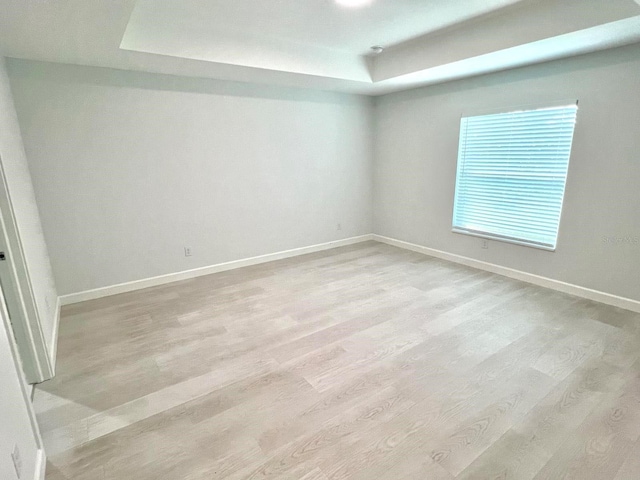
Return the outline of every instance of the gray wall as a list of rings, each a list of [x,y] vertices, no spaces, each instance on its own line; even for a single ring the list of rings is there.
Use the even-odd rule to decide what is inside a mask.
[[[373,100],[363,97],[101,69],[9,60],[9,73],[46,237],[60,294],[67,294],[228,261],[372,233],[372,138]],[[185,259],[183,246],[192,246],[193,256]]]
[[[45,232],[61,294],[69,293],[372,232],[640,301],[637,267],[640,262],[640,131],[640,46],[636,45],[571,59],[384,96],[374,101],[354,96],[81,67],[10,60],[9,71]],[[553,253],[494,241],[483,251],[477,238],[450,233],[460,116],[578,99],[580,106],[557,251]],[[193,246],[194,257],[184,258],[183,246]],[[627,236],[632,242],[603,241]]]
[[[47,248],[44,238],[32,183],[11,93],[10,84],[5,65],[5,60],[0,56],[0,155],[6,178],[7,186],[14,214],[17,240],[27,268],[32,290],[46,343],[50,354],[54,352],[57,293]],[[3,212],[5,222],[9,222],[9,212]]]
[[[374,172],[374,231],[378,234],[625,297],[640,301],[640,283],[638,275],[640,264],[640,44],[591,55],[384,96],[377,100],[375,114],[376,150]],[[526,105],[544,106],[558,101],[579,99],[579,111],[556,253],[491,240],[488,250],[481,249],[481,239],[450,232],[451,228],[460,117]],[[607,241],[612,237],[629,237],[631,242]]]

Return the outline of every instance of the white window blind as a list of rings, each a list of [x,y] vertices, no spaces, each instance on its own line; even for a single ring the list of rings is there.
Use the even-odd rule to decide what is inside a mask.
[[[503,240],[554,250],[556,245],[567,173],[577,112],[577,105],[566,106],[462,118],[461,122],[453,221],[453,231]]]

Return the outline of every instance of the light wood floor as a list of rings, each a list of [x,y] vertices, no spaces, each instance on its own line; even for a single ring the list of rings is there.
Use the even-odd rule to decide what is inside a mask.
[[[640,472],[640,315],[380,244],[371,242],[64,307],[60,330],[57,377],[37,390],[35,403],[49,456],[47,480],[136,480],[255,479],[336,480],[568,479],[639,480]]]

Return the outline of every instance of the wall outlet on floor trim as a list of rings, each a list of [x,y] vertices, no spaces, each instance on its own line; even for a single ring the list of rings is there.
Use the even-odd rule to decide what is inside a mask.
[[[488,244],[488,240],[486,239],[482,239],[481,248],[484,249],[488,249],[489,245]]]

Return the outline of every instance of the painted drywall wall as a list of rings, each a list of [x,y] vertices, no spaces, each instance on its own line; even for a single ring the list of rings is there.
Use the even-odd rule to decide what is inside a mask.
[[[7,65],[47,242],[53,253],[52,264],[60,294],[69,294],[105,286],[371,233],[372,225],[372,99],[364,97],[104,69],[10,60]],[[185,257],[184,246],[192,247],[193,256]]]
[[[635,45],[580,57],[385,96],[377,99],[375,113],[376,150],[374,172],[374,231],[378,234],[640,301],[638,269],[640,262],[640,89],[640,45]],[[544,106],[572,100],[579,100],[579,110],[567,183],[557,249],[551,252],[490,240],[488,249],[482,249],[480,238],[451,233],[460,116],[510,110],[522,106]]]
[[[19,244],[13,246],[14,254],[22,256],[28,275],[28,280],[48,351],[52,358],[55,351],[57,313],[56,309],[58,296],[47,248],[43,233],[29,169],[14,105],[4,58],[0,57],[0,159],[5,175],[8,192],[13,210],[16,232],[14,236]],[[9,212],[3,212],[6,223],[10,222]]]
[[[40,457],[44,453],[41,449],[42,444],[26,393],[26,385],[20,368],[17,363],[17,357],[15,347],[9,328],[4,302],[0,297],[0,468],[0,479],[13,480],[18,478],[11,456],[17,445],[21,467],[20,478],[27,480],[38,478],[36,474],[43,466],[44,458]]]

